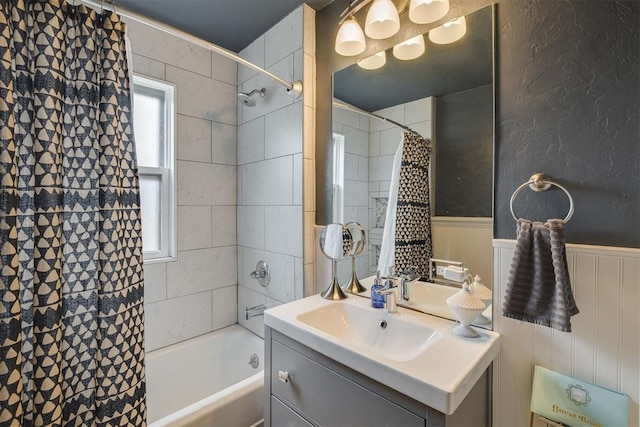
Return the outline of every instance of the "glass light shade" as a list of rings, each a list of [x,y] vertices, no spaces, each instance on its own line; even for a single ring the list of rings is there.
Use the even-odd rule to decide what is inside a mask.
[[[366,35],[373,39],[382,39],[390,37],[397,33],[400,28],[399,16],[394,4],[391,0],[374,0],[367,14],[365,24],[365,31]]]
[[[460,17],[458,18],[446,23],[429,31],[429,38],[433,43],[440,44],[446,44],[454,42],[462,38],[466,32],[466,21],[465,17]]]
[[[339,54],[345,56],[353,56],[362,53],[366,47],[365,36],[360,26],[355,19],[347,19],[341,26],[336,37],[335,46],[335,51]]]
[[[422,55],[425,51],[425,44],[424,39],[422,35],[418,35],[399,44],[393,47],[393,55],[397,58],[401,60],[411,60],[417,58]]]
[[[386,56],[385,51],[381,51],[371,56],[361,60],[357,62],[357,65],[364,69],[371,70],[377,69],[382,67],[386,62]]]
[[[449,10],[449,0],[411,0],[409,11],[409,19],[413,22],[419,24],[424,24],[434,22],[445,16]]]

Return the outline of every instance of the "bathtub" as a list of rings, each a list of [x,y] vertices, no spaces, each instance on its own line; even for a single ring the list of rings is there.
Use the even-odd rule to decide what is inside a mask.
[[[262,424],[264,402],[263,385],[263,361],[264,347],[263,340],[239,325],[234,325],[223,329],[148,353],[146,359],[148,423],[153,427],[168,426],[217,426],[242,427],[257,426]],[[259,363],[254,369],[255,363],[256,355]]]

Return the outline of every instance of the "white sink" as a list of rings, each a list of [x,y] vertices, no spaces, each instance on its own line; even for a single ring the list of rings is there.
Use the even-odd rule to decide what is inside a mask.
[[[265,325],[355,370],[412,398],[446,414],[452,414],[457,408],[499,352],[499,333],[477,328],[480,337],[476,338],[464,338],[453,333],[456,322],[402,308],[396,313],[388,313],[383,309],[372,309],[369,299],[353,297],[340,301],[327,301],[317,295],[265,310]],[[386,321],[386,329],[380,326],[380,321]]]
[[[350,304],[331,304],[298,315],[297,319],[301,322],[329,335],[346,345],[358,348],[364,352],[370,352],[374,356],[399,361],[406,361],[414,359],[424,352],[439,336],[437,332],[429,327],[402,316],[390,316],[383,310],[377,310]]]

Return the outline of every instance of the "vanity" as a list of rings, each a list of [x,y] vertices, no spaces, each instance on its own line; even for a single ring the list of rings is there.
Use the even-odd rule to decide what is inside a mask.
[[[372,308],[366,298],[351,297],[341,301],[328,301],[316,295],[267,310],[265,316],[265,426],[471,426],[490,425],[490,364],[499,351],[499,333],[480,329],[480,337],[471,339],[460,337],[452,333],[455,322],[403,308],[394,313]]]

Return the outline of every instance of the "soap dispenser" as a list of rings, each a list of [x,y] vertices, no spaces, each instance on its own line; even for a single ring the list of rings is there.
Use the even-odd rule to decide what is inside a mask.
[[[376,273],[376,277],[372,286],[371,287],[371,304],[373,308],[385,308],[386,296],[378,292],[384,288],[380,275],[379,269]]]

